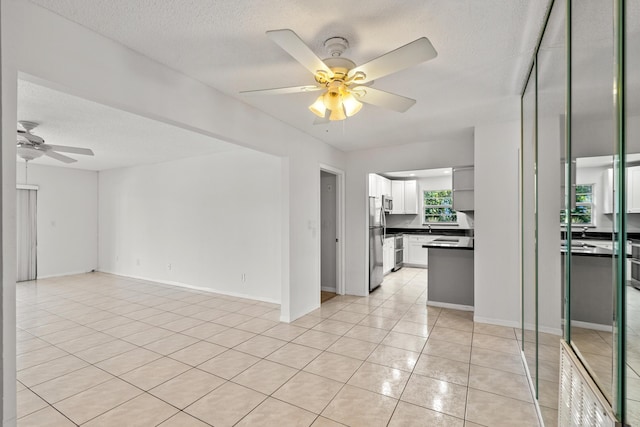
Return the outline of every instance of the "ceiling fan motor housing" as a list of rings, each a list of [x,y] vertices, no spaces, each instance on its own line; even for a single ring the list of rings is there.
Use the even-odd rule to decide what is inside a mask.
[[[349,47],[348,40],[342,37],[333,37],[328,39],[324,42],[324,46],[327,50],[328,54],[332,57],[340,57]]]

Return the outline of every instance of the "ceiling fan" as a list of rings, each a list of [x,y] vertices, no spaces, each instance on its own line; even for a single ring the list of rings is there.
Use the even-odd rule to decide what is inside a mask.
[[[416,100],[399,95],[372,88],[374,80],[435,58],[438,54],[428,39],[423,37],[359,66],[342,55],[350,45],[343,37],[332,37],[325,41],[324,45],[331,57],[322,60],[305,44],[295,32],[289,29],[266,31],[267,36],[306,68],[314,75],[315,81],[312,85],[245,91],[239,93],[272,95],[320,91],[324,91],[309,108],[315,114],[321,119],[316,119],[315,124],[324,123],[328,121],[343,120],[356,114],[362,107],[362,102],[399,112],[404,112],[414,105]]]
[[[72,163],[77,161],[77,160],[59,153],[60,152],[94,156],[92,149],[46,144],[43,138],[30,132],[39,125],[38,123],[27,121],[19,121],[17,132],[17,155],[21,158],[28,162],[44,155],[65,163]]]

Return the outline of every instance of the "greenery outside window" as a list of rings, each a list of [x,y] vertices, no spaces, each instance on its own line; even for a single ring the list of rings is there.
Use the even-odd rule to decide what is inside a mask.
[[[424,212],[423,223],[457,223],[457,212],[452,207],[452,190],[428,190],[423,192],[423,200]]]
[[[571,225],[590,226],[594,225],[593,216],[593,184],[583,185],[576,185],[576,207],[571,212]],[[564,224],[566,217],[566,210],[561,210],[561,223]]]

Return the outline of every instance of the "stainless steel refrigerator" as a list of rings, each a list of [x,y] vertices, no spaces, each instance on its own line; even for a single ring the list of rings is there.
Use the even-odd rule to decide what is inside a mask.
[[[369,197],[369,287],[370,292],[382,284],[383,276],[383,245],[385,234],[386,221],[381,198],[375,197]]]

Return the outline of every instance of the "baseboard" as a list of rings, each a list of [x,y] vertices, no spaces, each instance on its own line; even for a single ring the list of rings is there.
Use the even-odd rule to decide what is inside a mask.
[[[563,329],[561,328],[555,328],[543,326],[538,326],[537,331],[553,335],[562,336],[563,334]],[[524,328],[525,330],[532,331],[536,330],[535,325],[530,323],[525,323]],[[520,327],[520,325],[517,326]]]
[[[42,276],[38,274],[36,280],[40,280],[44,279],[60,277],[67,276],[92,273],[98,270],[96,269],[94,270],[86,271],[86,270],[70,272],[51,274]]]
[[[335,287],[321,286],[321,290],[326,292],[330,292],[337,293],[337,292]]]
[[[474,315],[474,322],[493,325],[500,326],[516,328],[521,328],[520,322],[500,319],[490,318]]]
[[[420,268],[427,269],[428,267],[428,266],[423,264],[419,264],[403,263],[403,267]]]
[[[199,291],[203,292],[223,295],[271,303],[280,305],[280,301],[274,299],[244,294],[203,287],[188,284],[180,282],[170,281],[151,278],[142,276],[128,275],[121,274],[105,270],[99,270],[99,272],[129,278],[154,282],[161,284],[180,287]]]
[[[441,302],[427,301],[427,305],[430,306],[445,308],[464,311],[474,311],[474,307],[472,306],[457,304],[445,303]]]
[[[572,320],[571,323],[572,326],[576,326],[581,328],[594,330],[606,332],[613,332],[613,326],[580,321]]]

